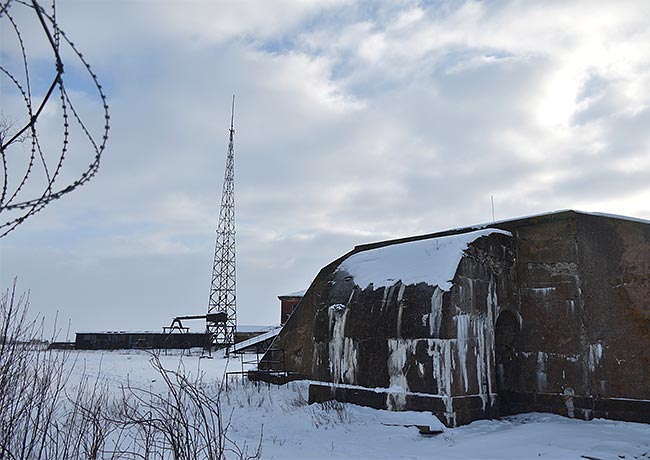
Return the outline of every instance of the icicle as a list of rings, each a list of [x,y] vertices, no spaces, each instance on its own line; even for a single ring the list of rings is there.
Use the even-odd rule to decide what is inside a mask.
[[[442,316],[442,309],[443,291],[436,285],[431,300],[431,312],[429,315],[429,323],[430,333],[431,337],[436,338],[440,338],[440,331]]]
[[[469,332],[471,321],[470,315],[457,315],[455,317],[457,324],[457,351],[460,368],[461,380],[463,382],[466,394],[468,391],[467,360],[467,350],[468,346]]]
[[[397,301],[400,302],[403,300],[403,295],[405,291],[406,286],[404,283],[400,283],[400,287],[398,293]]]
[[[402,283],[399,288],[397,300],[398,304],[397,330],[397,338],[401,337],[402,319],[403,315],[404,303],[402,302],[403,298],[404,290],[405,292],[406,285]]]
[[[406,403],[406,394],[409,390],[408,381],[405,372],[406,363],[409,356],[413,356],[417,344],[417,340],[403,339],[388,339],[389,352],[387,364],[390,382],[390,387],[394,392],[387,394],[387,405],[390,410],[403,410]]]
[[[429,354],[432,359],[433,371],[433,375],[438,386],[438,395],[442,398],[446,411],[445,415],[450,426],[455,426],[456,422],[453,407],[452,391],[453,373],[452,363],[451,344],[451,340],[429,339]]]
[[[565,404],[567,410],[567,414],[569,418],[574,418],[575,414],[574,402],[573,399],[574,395],[574,391],[571,387],[566,387],[563,392],[564,396]]]
[[[536,373],[537,379],[537,391],[541,393],[546,392],[547,381],[546,368],[546,354],[543,352],[538,352],[537,361],[537,369]]]
[[[486,342],[483,321],[479,321],[475,323],[475,331],[477,339],[476,356],[476,366],[477,384],[478,392],[482,400],[484,410],[486,409],[487,401],[487,393],[490,389],[485,388],[485,378],[486,374],[485,363],[486,363],[485,356]]]
[[[381,306],[382,313],[386,310],[389,300],[391,297],[395,286],[393,285],[388,288],[385,287],[382,302],[382,308]]]
[[[594,372],[597,365],[599,365],[602,358],[602,354],[603,350],[601,342],[594,344],[590,344],[588,348],[588,365],[591,372]]]
[[[493,363],[495,363],[495,354],[494,345],[495,337],[494,330],[496,321],[498,306],[498,299],[493,276],[491,278],[488,287],[488,297],[487,320],[483,322],[481,330],[482,329],[486,335],[484,342],[484,348],[481,349],[483,353],[483,358],[486,363],[486,369],[487,391],[489,395],[493,393],[492,381],[493,367]]]
[[[354,383],[357,364],[357,351],[356,346],[353,340],[344,336],[346,317],[350,310],[340,303],[329,307],[328,311],[331,336],[329,343],[329,365],[332,378],[335,383]]]

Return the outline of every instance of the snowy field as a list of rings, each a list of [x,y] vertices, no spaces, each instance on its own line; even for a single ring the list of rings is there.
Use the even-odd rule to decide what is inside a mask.
[[[304,382],[296,382],[282,387],[253,384],[232,378],[223,394],[224,413],[232,414],[231,437],[241,445],[257,446],[262,435],[262,459],[569,459],[650,459],[650,425],[602,420],[587,422],[546,414],[525,414],[497,421],[478,421],[460,428],[448,429],[436,436],[422,436],[416,428],[401,425],[428,423],[433,426],[441,426],[435,417],[420,413],[392,413],[346,404],[307,405],[308,385]],[[89,352],[73,352],[76,363],[73,373],[73,382],[84,375],[94,378],[98,373],[116,394],[125,383],[155,391],[164,391],[164,383],[149,363],[150,355],[139,351]],[[239,360],[228,360],[219,354],[205,360],[197,349],[189,356],[176,351],[160,355],[160,361],[166,368],[176,370],[180,367],[193,376],[201,375],[205,383],[217,385],[221,382],[226,371],[240,371],[242,366]]]

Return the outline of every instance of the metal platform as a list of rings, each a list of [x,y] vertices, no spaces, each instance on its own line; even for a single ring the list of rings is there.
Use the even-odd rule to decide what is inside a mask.
[[[251,348],[257,345],[276,337],[282,329],[282,326],[262,334],[240,342],[230,346],[228,349],[228,353],[238,353],[242,352],[247,349]]]

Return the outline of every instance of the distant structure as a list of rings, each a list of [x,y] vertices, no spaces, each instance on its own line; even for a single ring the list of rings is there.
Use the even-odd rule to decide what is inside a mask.
[[[279,296],[278,297],[281,303],[281,319],[280,323],[284,325],[295,309],[304,295],[305,291],[296,292]]]
[[[236,321],[236,274],[235,251],[235,210],[234,187],[234,109],[235,97],[233,94],[229,138],[229,145],[227,155],[215,249],[208,309],[208,317],[206,321],[206,330],[212,337],[212,345],[218,347],[224,347],[235,343]],[[223,313],[227,315],[226,321],[210,321],[210,314]]]
[[[333,399],[384,409],[431,411],[448,426],[459,426],[475,420],[531,411],[549,412],[587,420],[595,417],[650,423],[650,221],[617,216],[571,211],[563,211],[359,246],[323,268],[319,273],[271,346],[283,352],[286,375],[310,379],[309,402],[321,402]],[[268,351],[259,369],[274,369],[277,361]]]
[[[180,333],[176,334],[149,332],[115,331],[108,331],[106,332],[77,332],[75,342],[72,347],[68,347],[69,344],[61,344],[51,348],[72,348],[80,350],[105,350],[128,349],[187,349],[196,347],[205,348],[206,344],[210,339],[209,333]]]

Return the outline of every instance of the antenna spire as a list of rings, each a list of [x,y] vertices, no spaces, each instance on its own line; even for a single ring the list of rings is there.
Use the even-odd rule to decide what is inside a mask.
[[[231,117],[231,124],[229,134],[229,142],[223,186],[213,265],[211,286],[208,310],[208,315],[216,313],[225,313],[225,315],[215,315],[206,320],[206,328],[211,337],[212,345],[220,347],[227,346],[234,344],[236,325],[236,275],[235,252],[235,215],[234,182],[234,106],[235,97],[233,94]]]
[[[235,100],[235,96],[233,93],[232,99],[231,118],[231,122],[230,131],[233,132],[234,132],[234,116]]]

